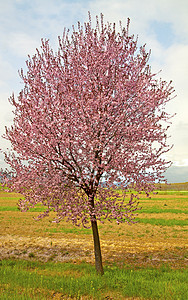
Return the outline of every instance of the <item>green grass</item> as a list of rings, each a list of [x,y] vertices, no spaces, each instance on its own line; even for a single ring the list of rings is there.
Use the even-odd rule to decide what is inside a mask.
[[[187,209],[183,210],[179,209],[170,209],[166,208],[162,209],[157,207],[151,207],[153,208],[142,209],[137,211],[137,213],[141,214],[144,213],[150,214],[151,213],[166,213],[183,214],[188,214],[188,210]],[[17,206],[0,206],[0,211],[19,211],[19,210]],[[43,207],[36,207],[29,210],[31,212],[41,212],[45,211],[45,208]]]
[[[69,234],[67,233],[80,234],[92,234],[92,230],[91,229],[81,228],[73,227],[75,228],[62,227],[60,228],[46,228],[45,231],[47,232],[54,233],[63,232]]]
[[[178,190],[169,190],[165,191],[158,190],[154,191],[157,192],[160,196],[160,194],[165,195],[181,195],[188,196],[188,190],[176,191]]]
[[[148,203],[148,202],[153,201],[166,201],[168,204],[168,201],[172,201],[172,198],[165,198],[165,196],[164,194],[164,198],[160,197],[160,196],[158,197],[152,198],[152,194],[151,197],[143,197],[138,201],[143,201],[143,200]],[[173,197],[173,201],[181,202],[185,202],[184,201],[186,202],[188,199],[187,195],[186,197],[184,197],[180,195],[178,196],[179,195],[175,195],[178,197]],[[166,196],[168,196],[167,194]]]
[[[121,297],[140,297],[150,299],[166,299],[173,300],[178,299],[183,300],[188,299],[188,270],[184,269],[180,270],[173,270],[166,266],[162,266],[160,269],[148,268],[142,268],[132,269],[129,265],[122,268],[115,266],[105,266],[105,272],[104,276],[97,276],[95,270],[94,266],[84,263],[79,264],[67,263],[41,263],[33,261],[24,261],[4,260],[0,262],[0,299],[51,299],[52,294],[58,293],[79,299],[84,295],[90,297],[89,299],[110,299],[111,296],[114,299],[121,299]]]
[[[142,209],[137,211],[137,213],[141,214],[144,213],[150,214],[151,213],[166,213],[181,214],[188,214],[188,210],[174,209],[166,209],[168,208],[163,209],[155,207],[151,207],[153,208]]]
[[[18,207],[16,206],[0,206],[0,211],[19,211]],[[35,207],[28,210],[31,212],[44,212],[46,210],[45,207],[44,207],[38,206],[40,207]]]
[[[0,206],[0,211],[18,211],[18,207],[8,206],[2,206],[4,207]]]
[[[136,218],[136,222],[137,221],[141,223],[154,225],[169,226],[187,226],[188,224],[188,220],[184,220],[168,219],[162,219],[148,218],[150,219],[144,218]]]

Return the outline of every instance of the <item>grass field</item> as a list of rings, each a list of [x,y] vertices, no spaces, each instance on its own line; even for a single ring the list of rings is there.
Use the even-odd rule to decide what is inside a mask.
[[[64,221],[58,224],[51,223],[53,212],[49,217],[39,221],[34,221],[32,217],[36,217],[41,209],[38,207],[30,212],[22,213],[18,210],[16,204],[20,196],[17,194],[0,191],[0,299],[137,299],[188,299],[188,272],[187,268],[188,260],[188,250],[187,237],[188,221],[187,217],[188,211],[188,191],[162,191],[154,195],[150,199],[141,194],[140,204],[142,208],[137,217],[138,223],[133,225],[125,224],[116,225],[115,222],[99,225],[100,234],[105,273],[102,278],[95,275],[92,234],[91,230],[75,227]]]

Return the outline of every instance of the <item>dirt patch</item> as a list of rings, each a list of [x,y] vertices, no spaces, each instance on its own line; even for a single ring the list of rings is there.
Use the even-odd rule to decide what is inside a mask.
[[[6,235],[8,236],[0,236],[0,259],[10,258],[25,259],[33,260],[33,259],[45,262],[48,261],[63,262],[70,261],[74,262],[85,261],[90,263],[94,263],[93,246],[92,240],[87,237],[81,237],[77,238],[69,236],[59,239],[55,238],[51,239],[42,237],[37,238]],[[148,241],[140,240],[136,241],[110,240],[106,240],[102,239],[101,242],[103,256],[103,260],[109,263],[128,264],[135,266],[148,266],[148,265],[157,267],[167,262],[171,267],[180,268],[188,266],[188,253],[187,248],[183,244],[171,242],[164,243],[164,241]]]

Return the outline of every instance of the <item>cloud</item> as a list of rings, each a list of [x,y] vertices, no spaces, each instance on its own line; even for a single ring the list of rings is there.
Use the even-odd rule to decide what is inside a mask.
[[[14,69],[10,63],[4,60],[3,61],[3,57],[0,57],[0,87],[1,91],[3,90],[7,90],[8,86],[7,85],[7,80],[9,80],[13,78]]]
[[[30,35],[23,32],[14,32],[10,34],[9,39],[7,42],[7,46],[11,52],[15,54],[16,55],[23,57],[25,56],[26,58],[29,53],[33,54],[37,51],[35,51],[39,44],[40,40],[35,39],[37,38],[32,38]]]
[[[180,122],[179,123],[172,127],[170,131],[171,137],[169,140],[170,144],[174,144],[174,146],[169,152],[167,155],[167,158],[175,163],[175,165],[184,166],[188,166],[188,137],[187,139],[188,133],[188,123]]]
[[[166,171],[165,176],[169,184],[170,183],[175,183],[188,182],[188,166],[172,166]]]
[[[176,113],[176,116],[172,120],[171,128],[169,129],[169,133],[171,137],[169,141],[174,145],[173,149],[167,154],[168,158],[174,161],[180,165],[188,159],[188,120],[187,116],[188,108],[188,86],[187,82],[188,74],[188,61],[187,57],[188,49],[188,45],[179,44],[175,44],[166,49],[161,49],[158,54],[163,57],[161,65],[157,63],[161,61],[157,57],[157,55],[154,59],[154,63],[155,69],[160,67],[164,70],[160,74],[162,78],[166,79],[167,81],[172,80],[175,90],[175,94],[178,96],[167,104],[167,111],[172,114]]]
[[[188,43],[187,45],[181,44],[174,44],[165,51],[165,55],[166,57],[165,61],[168,68],[166,68],[168,75],[169,78],[174,78],[175,83],[179,88],[179,89],[178,93],[182,93],[182,92],[187,85],[188,71],[188,61],[187,57],[188,49]],[[188,96],[188,93],[185,95]]]
[[[157,0],[159,1],[151,0],[144,0],[140,1],[136,0],[120,0],[116,1],[112,0],[97,0],[95,1],[91,1],[90,4],[91,11],[95,13],[99,13],[101,12],[105,13],[106,18],[111,19],[108,21],[114,21],[114,19],[118,22],[120,18],[123,22],[128,17],[130,17],[132,21],[131,23],[134,31],[143,34],[148,31],[149,23],[155,21],[166,22],[171,23],[174,31],[176,35],[180,37],[184,40],[186,40],[188,35],[188,26],[187,9],[188,7],[187,0],[181,0],[181,4],[179,0]]]

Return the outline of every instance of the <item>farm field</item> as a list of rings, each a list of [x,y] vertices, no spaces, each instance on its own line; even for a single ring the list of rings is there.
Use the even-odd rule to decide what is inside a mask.
[[[188,191],[160,191],[149,199],[141,194],[140,203],[142,210],[138,212],[137,223],[132,225],[111,223],[99,224],[100,235],[105,274],[102,280],[95,275],[94,266],[93,242],[91,230],[75,227],[71,224],[64,221],[58,224],[52,223],[53,213],[47,218],[37,221],[32,220],[39,214],[40,208],[35,209],[26,213],[21,213],[17,208],[16,204],[20,197],[19,194],[0,192],[0,299],[73,299],[128,299],[186,299],[188,295],[184,276],[188,265],[188,245],[187,240],[188,218]],[[66,276],[66,282],[72,281],[69,285],[69,290],[61,291],[54,282],[54,290],[50,287],[45,289],[45,283],[43,290],[32,282],[30,286],[31,276],[35,276],[36,282],[40,281],[37,276],[42,276],[43,280],[52,282],[57,276]],[[21,276],[28,277],[27,287],[19,282],[12,286],[14,281],[11,276],[15,272],[14,278]],[[76,279],[79,287],[87,274],[88,279],[83,292],[80,287],[75,288]],[[138,284],[125,290],[123,282],[133,282],[139,282]],[[119,283],[112,286],[107,284],[108,279],[111,284],[118,273]],[[163,277],[165,273],[168,280]],[[158,278],[157,282],[152,278]],[[94,286],[91,289],[91,281]],[[139,278],[142,278],[142,283]]]

